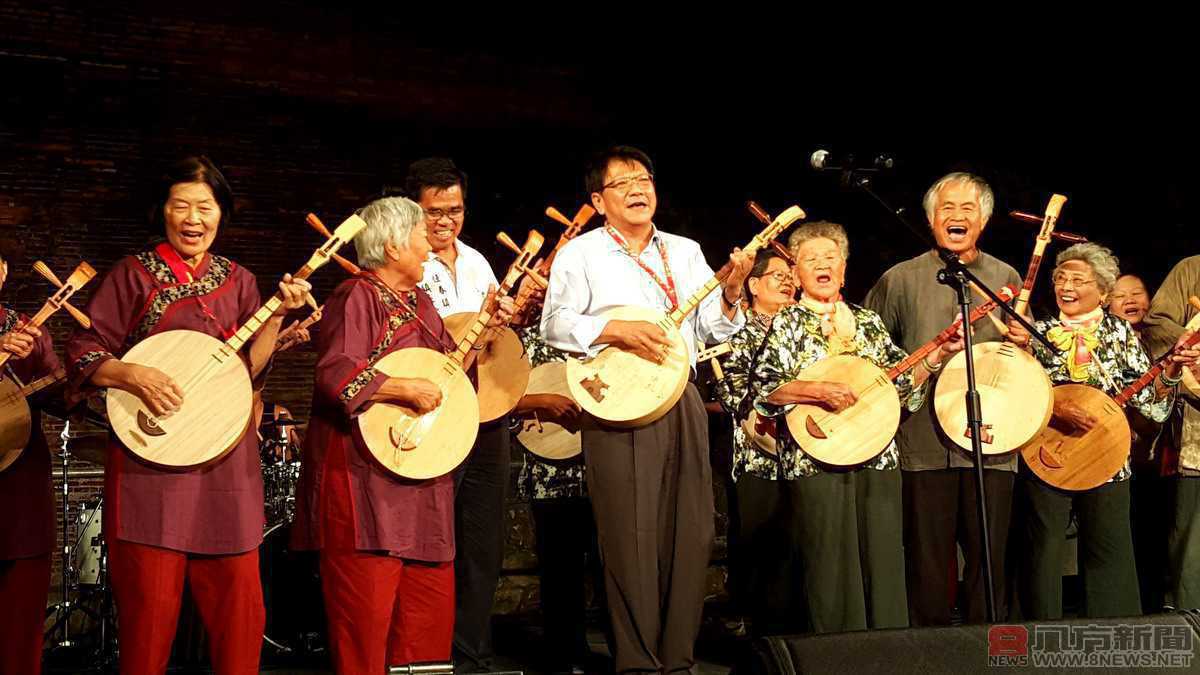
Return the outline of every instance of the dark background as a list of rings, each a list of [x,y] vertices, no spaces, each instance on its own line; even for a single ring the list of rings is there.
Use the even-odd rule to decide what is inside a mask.
[[[1174,262],[1198,249],[1184,201],[1186,162],[1194,141],[1193,110],[1176,55],[1106,43],[1078,49],[1040,45],[1033,37],[972,45],[977,54],[963,56],[964,38],[878,42],[778,42],[730,30],[705,36],[678,28],[606,42],[619,25],[563,19],[536,34],[475,40],[451,20],[430,23],[397,8],[382,10],[313,3],[73,3],[0,0],[0,249],[10,262],[10,280],[2,300],[27,312],[36,309],[52,289],[29,269],[40,258],[64,276],[82,258],[103,272],[119,257],[140,250],[156,234],[147,228],[145,187],[165,162],[186,153],[207,153],[223,168],[237,195],[237,212],[218,237],[216,249],[256,272],[265,293],[282,273],[295,269],[320,241],[302,222],[311,210],[332,226],[401,178],[410,160],[432,154],[451,155],[470,176],[465,239],[488,254],[498,272],[508,259],[492,238],[502,228],[518,239],[535,226],[552,241],[560,228],[541,215],[548,204],[570,214],[583,201],[582,168],[589,153],[615,142],[645,148],[657,163],[660,226],[700,239],[713,265],[760,228],[742,206],[752,197],[774,214],[792,203],[847,226],[852,242],[847,298],[858,301],[882,271],[922,247],[865,195],[839,189],[836,175],[815,173],[806,165],[813,149],[895,155],[899,166],[876,182],[878,190],[923,227],[920,197],[931,182],[951,169],[975,170],[993,183],[998,201],[983,246],[1024,272],[1036,228],[1006,219],[1011,207],[1041,213],[1052,191],[1069,196],[1060,226],[1113,247],[1127,267],[1156,285]],[[307,409],[312,354],[287,354],[272,378],[271,392],[303,415]],[[343,275],[333,266],[313,277],[322,299]],[[67,321],[54,319],[60,338]]]

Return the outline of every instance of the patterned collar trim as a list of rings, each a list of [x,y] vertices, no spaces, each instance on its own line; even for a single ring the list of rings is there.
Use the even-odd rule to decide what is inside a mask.
[[[137,260],[159,284],[153,292],[144,314],[140,317],[134,330],[130,332],[126,342],[126,348],[130,347],[145,338],[161,319],[167,308],[176,302],[213,293],[230,279],[233,267],[233,262],[222,256],[212,255],[208,268],[203,276],[191,282],[181,284],[176,282],[174,275],[166,262],[154,251],[147,251],[134,256]]]

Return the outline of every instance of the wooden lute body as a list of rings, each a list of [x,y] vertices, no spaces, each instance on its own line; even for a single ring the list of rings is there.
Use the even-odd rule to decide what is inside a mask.
[[[1131,432],[1123,407],[1098,388],[1082,384],[1062,384],[1053,388],[1056,402],[1070,401],[1081,407],[1096,418],[1097,425],[1085,432],[1061,424],[1053,418],[1045,429],[1021,449],[1022,456],[1032,471],[1045,482],[1061,489],[1076,491],[1087,490],[1101,485],[1114,476],[1123,465],[1131,444]]]
[[[533,230],[516,261],[510,266],[493,300],[472,316],[473,320],[451,355],[424,348],[408,348],[395,351],[381,358],[373,367],[389,376],[430,380],[441,390],[442,398],[438,407],[423,414],[395,402],[376,402],[357,417],[357,426],[364,444],[379,466],[398,477],[417,480],[433,478],[449,473],[465,460],[475,442],[481,417],[479,398],[466,373],[478,352],[472,348],[481,341],[496,306],[496,299],[509,293],[542,245],[543,238]]]
[[[1137,380],[1113,397],[1094,387],[1082,384],[1062,384],[1054,388],[1055,402],[1073,402],[1098,420],[1091,430],[1083,431],[1054,420],[1020,451],[1028,467],[1046,483],[1060,489],[1074,491],[1088,490],[1104,484],[1120,470],[1129,454],[1132,440],[1131,431],[1124,408],[1142,389],[1153,384],[1168,364],[1169,352]],[[1200,342],[1200,332],[1184,343],[1186,349]],[[1192,297],[1191,301],[1200,307],[1200,301]]]
[[[920,363],[924,358],[953,337],[962,322],[958,320],[931,341],[920,347],[894,367],[885,371],[864,358],[847,354],[837,355],[820,360],[802,371],[796,380],[838,382],[848,386],[858,396],[855,404],[841,411],[835,412],[815,404],[797,404],[786,416],[788,430],[804,452],[817,461],[830,466],[851,467],[866,463],[884,451],[895,437],[901,417],[901,404],[894,380]],[[973,310],[969,318],[970,325],[995,309],[995,301],[988,301]],[[1015,288],[1005,286],[998,294],[1006,300],[1014,296]]]
[[[253,404],[251,377],[239,352],[283,302],[277,293],[226,341],[192,330],[169,330],[148,337],[135,345],[122,357],[122,361],[157,368],[170,376],[183,391],[185,399],[179,410],[161,418],[154,416],[136,395],[111,387],[106,394],[107,413],[113,431],[128,450],[142,460],[161,468],[182,470],[206,464],[222,457],[237,444],[249,428]],[[359,216],[351,216],[338,227],[330,238],[293,277],[306,278],[326,263],[334,252],[366,226]]]
[[[518,435],[518,439],[529,452],[544,459],[561,461],[578,456],[581,452],[581,434],[577,431],[573,432],[558,424],[535,418],[522,420]],[[571,398],[571,393],[567,383],[567,364],[561,360],[542,364],[532,369],[529,379],[527,394],[555,394]]]
[[[662,362],[655,363],[615,346],[606,347],[593,358],[585,360],[572,359],[567,362],[568,384],[572,396],[583,409],[605,425],[620,428],[634,428],[653,422],[667,413],[679,399],[686,387],[691,365],[687,346],[679,329],[686,317],[699,306],[700,302],[719,286],[723,278],[719,272],[668,315],[658,310],[639,306],[624,306],[611,309],[601,315],[605,320],[643,321],[657,325],[663,330],[670,344]],[[752,255],[793,223],[806,216],[798,206],[792,206],[779,215],[771,224],[753,238],[743,251]]]
[[[973,346],[974,360],[983,428],[981,445],[984,455],[999,455],[1014,451],[1035,437],[1048,424],[1053,406],[1053,387],[1041,364],[1030,354],[1008,342],[991,342]],[[965,396],[967,388],[966,370],[968,354],[964,351],[954,356],[939,375],[934,394],[934,412],[945,435],[963,450],[972,451]],[[1056,194],[1050,198],[1015,308],[1017,314],[1025,314],[1042,259],[1066,197]]]
[[[6,375],[0,378],[0,471],[5,470],[15,462],[28,443],[31,436],[31,411],[27,397],[45,388],[65,380],[65,372],[60,369],[53,373],[22,386]]]

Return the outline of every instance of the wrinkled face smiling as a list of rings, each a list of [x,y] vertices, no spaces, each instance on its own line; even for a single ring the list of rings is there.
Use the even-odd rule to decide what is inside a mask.
[[[1079,318],[1099,307],[1105,299],[1099,288],[1094,272],[1089,264],[1081,260],[1071,260],[1065,262],[1055,270],[1052,278],[1056,301],[1063,314],[1069,318]]]
[[[931,229],[938,245],[960,256],[974,257],[979,237],[986,226],[987,220],[983,218],[977,189],[969,181],[950,182],[941,188],[935,201]]]
[[[1108,308],[1110,313],[1125,319],[1132,325],[1136,327],[1141,323],[1148,311],[1150,304],[1148,292],[1141,279],[1132,275],[1126,275],[1119,278],[1109,297]]]
[[[196,265],[211,246],[217,233],[222,215],[221,209],[210,187],[202,182],[175,183],[171,188],[164,206],[165,235],[170,244],[188,264]]]
[[[656,210],[657,201],[653,177],[642,163],[635,160],[630,161],[615,159],[609,162],[605,175],[604,188],[599,192],[592,193],[591,197],[594,208],[611,224],[618,229],[643,227],[651,224]]]

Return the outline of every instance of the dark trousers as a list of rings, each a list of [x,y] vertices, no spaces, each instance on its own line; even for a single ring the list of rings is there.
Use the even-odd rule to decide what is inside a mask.
[[[714,531],[714,507],[705,410],[695,387],[689,383],[680,401],[662,418],[646,426],[629,430],[604,429],[589,417],[584,423],[582,438],[589,487],[604,566],[608,606],[613,630],[616,671],[683,672],[694,668],[693,645],[699,630]]]
[[[1079,566],[1084,588],[1084,605],[1080,615],[1091,618],[1132,616],[1140,614],[1141,606],[1130,525],[1130,481],[1109,483],[1085,492],[1073,493],[1052,488],[1030,474],[1023,472],[1021,478],[1021,492],[1026,504],[1023,510],[1025,521],[1025,563],[1020,581],[1023,615],[1030,620],[1062,619],[1062,570],[1067,528],[1073,507],[1078,519],[1078,550]]]
[[[1168,567],[1170,578],[1166,603],[1177,609],[1200,609],[1200,516],[1200,477],[1180,477],[1171,480],[1171,516],[1167,544]]]
[[[464,464],[455,475],[456,489],[456,509],[455,528],[456,550],[454,565],[456,590],[455,605],[454,647],[456,656],[480,663],[492,655],[491,626],[491,611],[503,559],[505,530],[504,523],[509,482],[510,454],[510,436],[505,417],[481,426],[476,442]]]
[[[984,578],[982,572],[983,544],[977,516],[977,493],[973,469],[942,469],[922,471],[902,471],[904,514],[904,538],[909,617],[912,626],[948,625],[951,621],[953,602],[950,590],[956,577],[956,542],[962,547],[965,561],[963,587],[959,603],[965,622],[976,623],[987,622]],[[1003,621],[1007,613],[1004,571],[1013,495],[1014,473],[986,468],[984,474],[997,618]]]
[[[797,537],[812,631],[820,633],[907,626],[901,515],[901,489],[899,472],[862,469],[857,471],[824,473],[793,481],[797,519]]]
[[[1176,488],[1177,482],[1175,478],[1162,476],[1157,465],[1135,465],[1134,474],[1130,482],[1131,521],[1135,558],[1143,613],[1156,613],[1162,611],[1169,588],[1169,579],[1173,578],[1168,550],[1164,543],[1168,541],[1174,528]]]
[[[602,600],[604,593],[598,547],[590,500],[583,497],[531,501],[531,509],[534,520],[540,579],[540,600],[543,619],[547,662],[553,671],[567,670],[567,666],[585,664],[590,651],[586,638],[586,620],[587,598],[585,580],[590,574],[595,594]]]
[[[795,533],[796,506],[788,481],[763,479],[752,475],[742,475],[736,483],[739,535],[730,548],[731,566],[738,571],[739,603],[749,617],[753,634],[759,636],[797,633],[809,630],[798,543]]]

